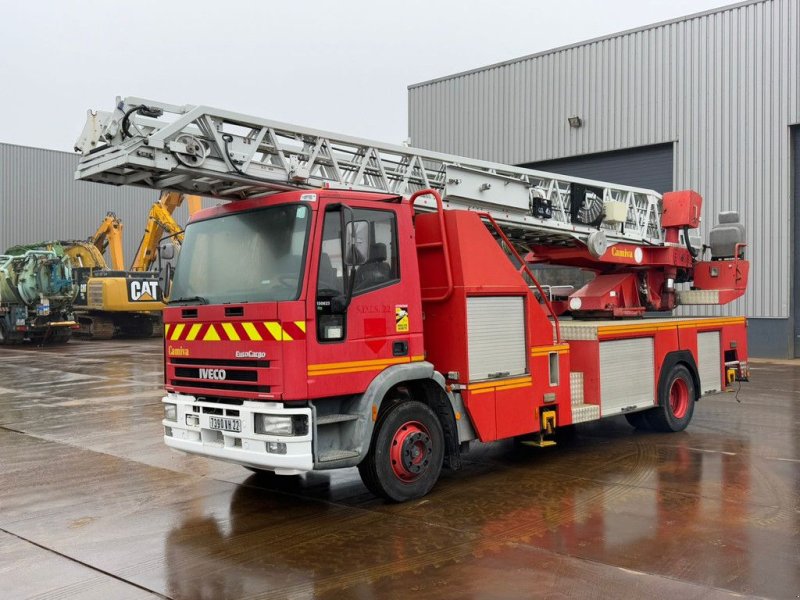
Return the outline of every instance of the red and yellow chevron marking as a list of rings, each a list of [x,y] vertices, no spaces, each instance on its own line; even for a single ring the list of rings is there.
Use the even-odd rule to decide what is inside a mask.
[[[484,382],[469,385],[467,389],[473,394],[479,394],[497,391],[501,391],[532,386],[532,377],[529,376],[515,378]]]
[[[306,336],[306,321],[291,321],[279,322],[275,321],[253,322],[236,321],[234,322],[200,323],[181,323],[165,324],[165,340],[174,341],[284,341],[304,340]]]
[[[324,375],[352,373],[372,371],[381,371],[386,368],[393,365],[420,361],[424,360],[424,356],[419,356],[403,357],[369,360],[343,362],[308,365],[308,373],[309,377]]]

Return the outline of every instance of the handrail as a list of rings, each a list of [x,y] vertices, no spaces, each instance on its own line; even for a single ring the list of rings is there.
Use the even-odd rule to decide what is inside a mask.
[[[453,292],[453,280],[451,268],[449,249],[445,228],[443,202],[441,196],[436,190],[430,189],[423,189],[412,194],[409,199],[410,208],[413,212],[415,202],[419,197],[429,195],[433,196],[436,202],[440,233],[441,239],[441,243],[431,243],[418,246],[418,248],[432,248],[442,246],[444,258],[447,283],[447,291],[440,296],[422,298],[423,301],[430,302],[443,302],[450,298]]]
[[[547,298],[540,284],[527,265],[495,220],[492,215],[486,212],[479,212],[478,215],[482,218],[486,219],[490,222],[497,233],[505,243],[514,256],[531,279],[541,295],[542,299],[553,318],[556,335],[556,343],[561,345],[562,341],[559,320],[550,302]]]

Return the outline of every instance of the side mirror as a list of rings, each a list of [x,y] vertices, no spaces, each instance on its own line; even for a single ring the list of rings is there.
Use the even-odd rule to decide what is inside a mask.
[[[369,244],[369,227],[367,221],[351,221],[346,224],[345,233],[344,264],[347,266],[358,266],[364,264],[368,260]]]
[[[169,261],[174,259],[176,254],[175,252],[175,248],[174,244],[169,243],[162,246],[159,251],[160,258],[164,260]]]
[[[159,285],[162,291],[162,297],[165,301],[169,297],[173,273],[172,263],[167,263],[165,267],[159,271]]]

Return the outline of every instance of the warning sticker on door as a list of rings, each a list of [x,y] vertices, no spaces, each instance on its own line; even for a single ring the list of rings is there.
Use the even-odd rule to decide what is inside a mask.
[[[409,324],[408,305],[396,305],[395,310],[396,332],[409,332]]]

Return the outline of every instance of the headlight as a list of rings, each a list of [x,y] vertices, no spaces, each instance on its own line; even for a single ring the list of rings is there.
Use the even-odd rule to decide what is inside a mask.
[[[165,403],[164,406],[164,415],[165,420],[173,421],[177,421],[177,404]]]
[[[262,434],[288,436],[302,436],[308,434],[308,423],[306,415],[280,416],[256,413],[255,416],[255,433]]]

